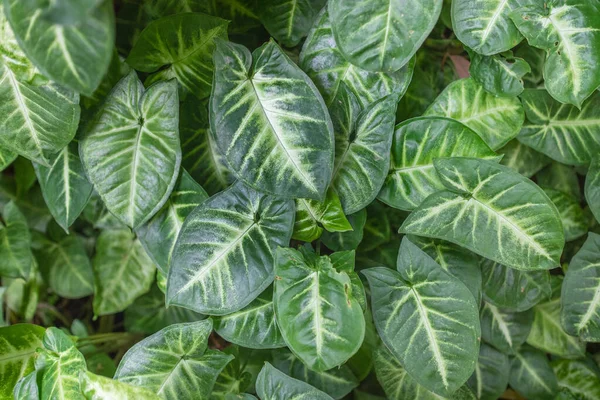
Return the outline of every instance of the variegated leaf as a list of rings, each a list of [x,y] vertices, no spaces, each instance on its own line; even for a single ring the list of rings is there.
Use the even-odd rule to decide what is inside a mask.
[[[340,129],[337,123],[335,127],[335,159],[333,176],[331,186],[338,195],[345,213],[352,214],[364,208],[375,199],[382,186],[390,166],[389,158],[395,119],[397,100],[396,95],[390,95],[368,106],[357,116],[355,121],[349,120],[351,129]],[[348,89],[343,89],[338,92],[338,96],[354,96]],[[338,97],[334,101],[338,101]]]
[[[13,392],[13,396],[14,400],[39,400],[40,396],[39,391],[37,384],[37,374],[35,370],[30,373],[19,380],[14,387]]]
[[[512,52],[508,51],[494,56],[484,56],[474,53],[470,53],[471,62],[469,71],[474,80],[481,84],[487,91],[497,96],[504,97],[515,97],[522,93],[524,89],[524,85],[523,76],[532,71],[529,65],[523,58],[514,57]]]
[[[55,327],[50,327],[45,332],[42,343],[43,347],[38,349],[35,362],[36,370],[42,372],[38,384],[40,395],[40,400],[84,400],[85,398],[81,391],[79,376],[80,372],[87,369],[85,358],[75,345],[72,339],[61,330]]]
[[[588,204],[592,212],[596,219],[596,221],[600,221],[600,156],[598,156],[593,159],[589,168],[588,173],[586,177],[585,188],[585,197]]]
[[[511,49],[524,38],[510,19],[510,12],[521,5],[525,0],[453,0],[452,5],[452,19],[454,31],[461,42],[478,53],[484,55],[492,55]]]
[[[366,223],[367,216],[366,209],[363,209],[358,212],[347,216],[349,222],[352,227],[352,231],[340,232],[331,232],[325,231],[320,238],[327,248],[334,251],[355,250],[362,241],[364,233],[363,231]]]
[[[600,85],[600,77],[596,72],[597,66],[600,62],[600,5],[594,0],[553,0],[542,2],[535,0],[522,1],[523,7],[514,10],[510,15],[515,24],[531,45],[546,51],[546,58],[544,70],[545,87],[552,96],[562,103],[568,103],[580,107],[585,99],[589,97]]]
[[[529,346],[524,346],[515,356],[511,361],[511,368],[509,376],[509,383],[511,387],[524,397],[530,399],[544,399],[553,398],[558,390],[557,380],[547,358],[546,354]]]
[[[15,203],[11,201],[4,206],[1,214],[2,220],[0,220],[0,258],[2,262],[0,265],[0,276],[13,278],[20,277],[28,279],[32,270],[33,256],[31,249],[31,236],[26,219]]]
[[[77,141],[73,141],[56,154],[49,158],[50,168],[40,164],[34,163],[35,172],[38,180],[47,206],[57,223],[66,231],[79,216],[85,207],[93,191],[93,187],[87,178],[79,154]]]
[[[267,361],[258,376],[256,387],[257,394],[261,400],[284,400],[288,399],[301,400],[333,400],[330,396],[308,384],[288,376],[274,367]]]
[[[127,228],[115,230],[103,230],[96,242],[96,254],[93,260],[95,294],[93,302],[94,314],[98,316],[112,314],[122,311],[132,304],[135,299],[149,290],[154,278],[156,268],[138,240]]]
[[[109,1],[99,5],[83,19],[76,24],[56,24],[40,16],[47,10],[48,4],[37,0],[5,0],[5,12],[16,37],[27,56],[42,73],[57,83],[88,95],[92,94],[102,79],[110,63],[115,37],[114,14],[112,5]]]
[[[319,372],[325,371],[342,364],[358,351],[363,341],[365,333],[365,319],[358,299],[361,293],[355,293],[349,274],[344,270],[335,268],[328,256],[321,257],[315,254],[309,244],[299,250],[279,248],[276,253],[276,275],[273,300],[277,323],[288,346],[309,368]]]
[[[152,22],[143,30],[125,61],[136,70],[153,74],[149,76],[147,83],[176,78],[184,94],[191,94],[201,99],[209,96],[211,92],[213,73],[213,66],[212,55],[215,48],[214,39],[218,38],[226,40],[228,21],[204,14],[186,12],[165,17]]]
[[[465,247],[482,256],[516,269],[529,270],[551,269],[559,266],[559,262],[564,244],[564,235],[558,211],[541,189],[532,182],[506,167],[487,160],[471,158],[448,158],[435,160],[434,165],[443,183],[449,190],[438,192],[429,197],[405,220],[400,229],[401,233],[406,233],[447,240]]]
[[[445,271],[431,258],[405,237],[402,242],[398,258],[397,271],[384,267],[371,268],[363,271],[370,284],[373,316],[377,330],[384,344],[401,363],[414,380],[436,394],[447,397],[461,387],[472,374],[477,357],[478,339],[481,335],[478,313],[478,306],[472,294],[462,282]]]
[[[585,355],[585,343],[578,338],[570,335],[564,330],[561,324],[561,290],[562,276],[552,276],[552,295],[551,299],[537,305],[533,308],[534,312],[534,319],[531,330],[527,339],[528,344],[545,352],[566,358],[578,358]]]
[[[333,130],[327,109],[317,89],[307,76],[286,56],[276,43],[272,41],[259,48],[252,54],[243,46],[218,40],[214,57],[215,67],[215,77],[210,112],[211,127],[218,146],[233,171],[244,181],[260,190],[276,194],[286,193],[286,196],[322,200],[330,180],[333,167]]]
[[[271,36],[283,45],[290,48],[295,46],[307,35],[320,11],[325,5],[328,0],[264,0],[258,10],[261,21]]]
[[[333,189],[329,187],[323,202],[307,199],[298,199],[295,201],[296,205],[296,214],[292,238],[298,240],[308,242],[312,242],[320,237],[324,229],[330,232],[346,232],[352,230],[352,228],[344,213],[339,197]]]
[[[215,318],[215,331],[227,341],[244,347],[258,349],[266,349],[277,348],[286,346],[277,324],[274,311],[273,300],[273,293],[272,289],[267,289],[257,298],[246,307],[238,311],[219,317]]]
[[[587,342],[600,342],[600,281],[598,277],[600,273],[600,235],[590,232],[584,244],[570,262],[562,287],[561,302],[561,318],[562,326],[569,335],[576,336]]]
[[[10,150],[5,148],[0,145],[0,172],[7,168],[18,156],[19,155]]]
[[[577,199],[563,192],[548,188],[542,188],[546,194],[555,205],[559,213],[562,223],[566,242],[574,240],[586,234],[588,230],[588,221]]]
[[[586,165],[591,161],[592,157],[600,152],[600,136],[596,133],[600,126],[600,93],[596,92],[582,105],[580,111],[577,107],[562,104],[552,98],[549,93],[543,90],[535,90],[531,89],[524,92],[521,96],[527,119],[518,137],[519,141],[561,163],[572,165]]]
[[[600,398],[600,378],[597,366],[589,358],[580,360],[552,360],[551,365],[557,378],[559,387],[568,389],[573,394],[575,398],[589,400]]]
[[[524,59],[528,63],[531,68],[531,72],[525,75],[523,79],[526,87],[535,89],[540,88],[544,88],[544,80],[543,73],[546,57],[546,52],[540,49],[530,46],[523,42],[515,51],[516,56]]]
[[[317,19],[303,46],[300,56],[300,65],[319,89],[328,107],[333,103],[342,82],[354,93],[363,108],[383,97],[394,94],[400,98],[406,91],[413,75],[414,63],[413,59],[397,71],[389,72],[375,72],[362,69],[348,61],[341,52],[336,43],[332,30],[328,11],[325,7]]]
[[[404,210],[414,210],[428,196],[445,188],[435,170],[433,163],[434,159],[444,157],[461,157],[466,156],[490,159],[498,159],[496,155],[480,137],[468,127],[457,121],[441,117],[419,117],[404,122],[396,126],[391,147],[392,151],[390,171],[379,194],[378,199],[393,207]]]
[[[553,189],[562,192],[579,201],[582,199],[581,190],[579,183],[579,177],[574,167],[556,162],[551,162],[550,164],[535,175],[535,179],[539,186]]]
[[[118,381],[145,388],[159,395],[161,399],[174,400],[185,398],[209,399],[217,377],[226,364],[232,360],[233,356],[208,348],[208,338],[212,330],[212,321],[208,319],[203,321],[171,325],[136,344],[127,351],[119,365],[115,377]]]
[[[5,327],[0,327],[0,397],[7,399],[11,399],[13,394],[13,389],[20,379],[34,370],[34,361],[37,348],[41,347],[45,329],[39,326],[30,324],[16,324]]]
[[[492,304],[485,302],[480,312],[480,317],[482,333],[482,339],[500,351],[507,354],[514,354],[526,340],[531,328],[533,320],[533,310],[529,310],[522,312],[513,312],[498,308]]]
[[[551,295],[550,276],[549,272],[545,270],[529,271],[517,270],[487,259],[482,258],[480,263],[482,271],[483,295],[485,301],[500,308],[518,312],[528,310],[541,301],[548,299]]]
[[[165,276],[168,272],[170,259],[177,237],[185,219],[192,211],[196,207],[209,197],[202,187],[196,183],[192,177],[183,169],[181,169],[180,175],[174,188],[164,206],[147,222],[138,228],[136,232],[141,243],[152,260]]]
[[[334,368],[328,371],[321,372],[317,372],[310,369],[290,351],[281,349],[273,353],[273,365],[278,369],[291,377],[305,382],[326,393],[335,399],[342,399],[351,392],[354,388],[358,386],[359,382],[346,363],[338,368]]]
[[[548,157],[525,145],[516,139],[513,139],[503,147],[496,152],[503,155],[502,159],[500,163],[510,168],[528,178],[534,175],[551,162],[551,161]]]
[[[189,215],[182,227],[172,255],[167,284],[167,304],[182,306],[203,313],[213,315],[225,315],[241,309],[250,303],[274,280],[274,251],[279,246],[288,246],[292,231],[294,216],[294,206],[292,200],[280,200],[257,192],[238,182],[230,188],[204,202]]]
[[[508,384],[510,369],[510,365],[509,358],[506,354],[502,353],[485,343],[481,343],[478,360],[476,364],[475,371],[468,381],[468,385],[475,393],[478,400],[496,400],[501,397],[505,391]]]
[[[8,150],[19,154],[33,161],[46,165],[50,164],[49,158],[55,153],[65,147],[74,137],[79,121],[80,111],[78,94],[61,88],[53,84],[48,84],[41,86],[34,86],[19,81],[14,73],[5,65],[0,62],[0,145]]]
[[[473,130],[494,150],[500,148],[517,135],[522,127],[524,119],[523,108],[518,99],[514,98],[497,97],[489,93],[472,78],[467,78],[456,81],[447,86],[425,113],[426,116],[441,116],[451,118],[459,121]]]
[[[130,400],[136,400],[140,399],[149,400],[158,400],[162,398],[146,388],[138,387],[131,385],[86,371],[80,371],[81,390],[86,400],[105,400],[109,399]]]
[[[387,0],[330,0],[328,6],[332,28],[337,45],[346,58],[353,64],[365,70],[389,72],[396,71],[406,65],[422,44],[433,28],[439,17],[442,7],[442,0],[409,0],[400,2]]]
[[[81,143],[80,154],[88,177],[111,213],[129,227],[136,228],[148,220],[164,205],[177,180],[181,159],[181,151],[178,130],[178,99],[175,81],[161,82],[152,85],[146,90],[133,71],[117,83],[105,101],[103,106]]]

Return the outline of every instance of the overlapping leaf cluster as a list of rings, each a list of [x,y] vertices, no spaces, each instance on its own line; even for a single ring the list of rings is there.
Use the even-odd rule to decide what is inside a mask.
[[[409,399],[600,399],[600,369],[596,344],[600,337],[600,2],[591,0],[6,0],[0,5],[0,369],[0,399]]]

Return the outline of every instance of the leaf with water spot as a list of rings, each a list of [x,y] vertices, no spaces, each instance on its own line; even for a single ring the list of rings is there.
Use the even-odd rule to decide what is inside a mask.
[[[508,168],[490,161],[472,158],[447,158],[434,160],[435,168],[447,190],[438,192],[428,197],[402,224],[399,232],[447,240],[467,248],[480,255],[510,267],[526,271],[555,268],[559,266],[559,260],[564,244],[564,236],[559,214],[555,207],[541,189],[532,182]]]
[[[174,80],[153,84],[146,90],[135,73],[131,72],[115,86],[88,130],[80,145],[80,154],[88,177],[111,213],[129,227],[136,228],[148,220],[164,205],[177,180],[181,161],[181,151],[178,128],[179,105],[176,84]]]
[[[346,272],[335,268],[328,256],[317,256],[311,247],[307,245],[299,250],[279,248],[276,253],[275,268],[276,277],[274,287],[274,306],[278,324],[284,339],[288,346],[309,368],[319,372],[325,371],[342,364],[359,350],[365,334],[365,321],[358,297],[354,290],[350,277]]]
[[[411,377],[418,383],[436,394],[447,397],[463,386],[474,370],[481,331],[479,321],[478,306],[472,294],[462,282],[442,269],[436,262],[405,237],[402,241],[397,263],[397,271],[384,267],[378,267],[362,270],[368,279],[371,292],[371,301],[374,320],[379,335],[386,346],[401,363]]]

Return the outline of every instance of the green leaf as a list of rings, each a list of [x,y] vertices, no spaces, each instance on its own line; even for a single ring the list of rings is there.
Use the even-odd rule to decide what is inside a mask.
[[[152,334],[164,328],[173,324],[198,321],[204,319],[204,316],[184,308],[174,306],[166,307],[164,293],[155,285],[152,286],[149,292],[137,298],[132,305],[126,308],[124,318],[125,327],[127,332],[132,332],[148,334]]]
[[[218,40],[214,57],[215,73],[213,93],[211,99],[211,124],[218,146],[228,163],[240,178],[260,190],[276,194],[284,193],[288,196],[322,200],[330,180],[333,167],[333,131],[328,112],[320,95],[310,80],[283,52],[275,42],[271,41],[258,49],[252,54],[243,46]]]
[[[99,84],[108,68],[115,38],[114,16],[113,7],[110,2],[105,2],[97,7],[77,24],[56,24],[40,17],[47,9],[49,2],[38,0],[4,0],[6,16],[22,49],[35,66],[45,75],[55,82],[87,95],[91,95]]]
[[[109,399],[130,400],[142,399],[149,400],[157,400],[161,398],[151,391],[146,389],[127,384],[102,376],[88,372],[80,371],[81,390],[86,400],[105,400]]]
[[[0,266],[0,276],[7,277],[22,277],[26,279],[29,277],[33,260],[33,256],[30,248],[31,244],[31,237],[28,225],[24,216],[15,203],[11,201],[5,205],[1,213],[2,219],[0,222],[0,259],[3,260]]]
[[[328,11],[326,6],[318,17],[303,46],[300,56],[300,66],[314,82],[323,96],[327,105],[331,106],[343,82],[356,95],[357,99],[363,108],[376,101],[389,95],[394,94],[401,98],[406,91],[412,78],[414,67],[414,60],[410,61],[397,71],[389,72],[375,72],[362,69],[348,61],[344,56],[335,42],[332,30]]]
[[[489,92],[497,96],[506,97],[515,97],[522,93],[524,89],[523,76],[531,72],[531,68],[527,62],[521,58],[514,58],[512,52],[508,52],[492,56],[484,56],[473,53],[469,54],[471,59],[470,70],[471,76]]]
[[[330,396],[308,384],[288,376],[271,365],[270,363],[266,362],[259,375],[256,385],[257,394],[261,400],[286,400],[290,399],[299,400],[332,400]]]
[[[585,355],[585,344],[578,338],[570,335],[564,331],[561,325],[561,300],[560,296],[562,277],[558,276],[552,276],[552,297],[550,300],[540,303],[533,308],[534,312],[534,318],[531,330],[527,339],[528,344],[546,352],[566,358],[577,358]]]
[[[50,164],[49,168],[41,164],[34,163],[35,172],[40,185],[45,202],[57,223],[66,231],[80,215],[92,194],[93,186],[87,179],[78,152],[78,143],[74,141],[48,160]]]
[[[506,97],[496,97],[488,92],[472,78],[457,80],[448,86],[425,112],[425,116],[441,116],[451,118],[463,123],[474,131],[494,150],[502,147],[519,133],[524,121],[524,115],[523,108],[518,99]]]
[[[453,0],[452,5],[452,19],[454,31],[461,42],[480,54],[488,56],[510,50],[524,38],[509,17],[511,11],[520,6],[523,0]]]
[[[176,240],[185,219],[192,211],[196,207],[209,197],[202,187],[182,168],[179,177],[167,201],[161,209],[147,222],[139,227],[136,232],[141,243],[149,255],[163,274],[167,275],[169,267],[169,263]]]
[[[522,271],[511,268],[487,259],[481,259],[481,263],[483,288],[483,296],[485,301],[497,307],[518,312],[528,310],[541,301],[550,297],[551,293],[550,278],[549,272],[545,270],[531,271]]]
[[[600,76],[594,72],[600,60],[600,5],[591,0],[552,0],[544,3],[531,0],[521,2],[524,6],[513,11],[510,16],[530,45],[547,51],[544,73],[545,85],[549,93],[556,99],[562,103],[569,103],[579,107],[600,85]]]
[[[540,49],[530,46],[523,42],[515,51],[516,56],[524,59],[529,65],[531,69],[530,73],[526,74],[523,78],[526,88],[544,88],[544,80],[543,73],[546,57],[546,52]]]
[[[328,8],[335,40],[345,58],[355,65],[363,69],[371,71],[393,72],[398,70],[407,64],[432,30],[440,14],[442,7],[442,0],[410,0],[400,3],[387,0],[333,0],[328,3]]]
[[[209,132],[208,108],[205,104],[201,104],[196,98],[188,97],[180,106],[180,112],[179,127],[181,136],[182,158],[182,166],[211,196],[225,189],[234,179],[217,147],[214,139]]]
[[[319,372],[325,371],[342,364],[358,351],[363,341],[365,333],[365,320],[358,298],[360,294],[355,293],[350,277],[346,271],[335,269],[328,256],[318,257],[308,245],[299,251],[292,249],[279,248],[276,253],[275,265],[274,304],[277,323],[288,346],[309,368]]]
[[[43,348],[38,349],[38,357],[35,362],[36,369],[41,376],[38,379],[38,386],[41,400],[76,400],[85,399],[81,391],[79,376],[79,372],[85,372],[87,368],[84,356],[76,347],[74,342],[61,330],[55,327],[51,327],[46,330],[43,339]]]
[[[127,229],[119,230],[103,230],[96,241],[96,254],[93,260],[95,296],[93,303],[94,314],[98,316],[112,314],[122,311],[132,304],[137,297],[148,292],[153,281],[156,268],[144,250],[139,240]]]
[[[312,242],[320,237],[324,229],[330,232],[344,232],[351,231],[352,227],[347,219],[345,215],[339,197],[331,187],[327,190],[325,199],[323,202],[307,199],[295,199],[296,215],[294,225],[293,239],[299,240],[307,242]]]
[[[600,153],[600,138],[595,133],[600,126],[599,110],[600,106],[600,93],[593,94],[582,106],[580,111],[577,107],[562,104],[552,98],[549,93],[543,90],[532,90],[525,90],[521,96],[527,119],[518,137],[519,141],[561,163],[572,165],[585,165],[589,163],[594,155]]]
[[[383,346],[379,346],[374,353],[375,370],[377,378],[384,390],[389,400],[403,400],[407,399],[416,400],[434,400],[445,399],[448,397],[442,397],[428,390],[415,381],[393,355]],[[465,384],[452,394],[449,398],[453,400],[473,400],[477,398]]]
[[[7,168],[17,157],[18,155],[10,150],[4,148],[0,146],[0,172]]]
[[[258,10],[261,21],[271,36],[283,45],[287,47],[294,47],[307,35],[320,11],[326,4],[326,0],[268,0],[263,2]]]
[[[439,192],[427,198],[403,223],[400,232],[447,240],[467,248],[480,255],[516,269],[529,270],[551,269],[559,266],[559,260],[564,244],[564,236],[558,211],[541,189],[532,182],[508,168],[490,161],[471,158],[449,158],[435,160],[434,165],[443,183],[449,190]]]
[[[131,72],[118,83],[107,98],[102,108],[81,143],[80,152],[87,175],[109,210],[113,214],[122,222],[135,229],[148,220],[164,205],[177,180],[181,158],[181,151],[178,132],[178,99],[175,81],[156,83],[145,90],[135,73]]]
[[[326,393],[335,399],[341,399],[358,386],[359,382],[346,363],[338,368],[334,368],[328,371],[318,372],[311,370],[292,353],[286,350],[279,350],[273,353],[273,365],[278,369],[291,377],[305,382]]]
[[[232,345],[225,348],[223,352],[231,355],[235,358],[222,370],[215,383],[212,395],[211,400],[228,400],[233,396],[240,394],[246,391],[254,391],[255,384],[259,373],[265,361],[271,359],[271,352],[262,350],[247,349],[236,345]],[[233,397],[234,400],[238,397]]]
[[[40,400],[39,392],[36,380],[37,380],[37,375],[35,370],[19,380],[14,387],[13,394],[13,398],[16,400]]]
[[[550,363],[558,380],[559,387],[567,389],[578,398],[589,400],[600,398],[600,380],[598,368],[591,360],[555,360]]]
[[[508,384],[510,369],[510,364],[508,356],[498,351],[489,345],[482,343],[480,348],[479,355],[473,375],[469,378],[468,385],[475,393],[478,399],[483,400],[495,400],[501,397],[505,390]]]
[[[247,306],[240,310],[220,317],[215,318],[215,331],[223,338],[229,342],[237,344],[244,347],[256,349],[267,349],[285,347],[286,345],[277,325],[273,305],[273,290],[267,289],[257,298]]]
[[[547,187],[564,193],[578,200],[581,200],[581,189],[579,185],[579,178],[574,167],[561,164],[557,162],[551,162],[548,166],[535,175],[535,179],[540,187]]]
[[[533,310],[529,310],[522,312],[514,312],[500,309],[493,305],[486,302],[481,309],[480,316],[482,335],[483,340],[500,351],[507,354],[514,354],[526,340],[531,328],[533,320]]]
[[[396,126],[391,147],[392,151],[390,171],[377,198],[392,207],[404,210],[413,210],[418,207],[426,197],[445,188],[434,168],[433,159],[447,157],[460,157],[469,156],[490,159],[497,159],[496,155],[476,133],[466,126],[457,121],[446,118],[436,117],[419,117],[403,122]]]
[[[383,245],[389,243],[392,237],[392,225],[387,214],[390,208],[378,201],[374,201],[367,206],[367,220],[363,229],[363,240],[360,246],[360,252],[367,252],[378,248]]]
[[[346,214],[352,214],[364,208],[373,201],[379,192],[390,168],[390,150],[395,119],[397,100],[396,95],[390,95],[368,106],[357,117],[356,121],[350,121],[354,129],[341,131],[335,128],[335,150],[336,154],[332,181],[331,186],[337,193]],[[337,94],[353,96],[351,92],[342,90]]]
[[[352,228],[352,231],[340,232],[323,232],[321,238],[323,244],[333,251],[353,250],[356,249],[363,239],[363,231],[367,217],[367,212],[363,209],[353,214],[346,216]]]
[[[597,278],[600,271],[600,264],[598,260],[600,253],[600,235],[590,232],[584,244],[571,261],[563,282],[561,300],[561,322],[567,334],[577,336],[588,342],[600,342],[600,283]]]
[[[557,208],[559,212],[563,227],[566,242],[574,240],[586,234],[588,229],[588,222],[579,203],[579,201],[568,194],[557,190],[547,188],[543,188],[544,191]]]
[[[218,38],[227,40],[227,29],[228,21],[200,13],[183,13],[165,17],[151,23],[143,30],[125,61],[136,70],[154,74],[149,76],[149,82],[154,82],[176,78],[183,93],[190,93],[201,99],[209,96],[211,92],[213,73],[213,66],[212,55],[215,48],[214,39]]]
[[[56,241],[44,238],[42,246],[36,253],[41,269],[47,271],[47,282],[51,289],[57,294],[62,297],[72,299],[76,299],[88,296],[94,293],[94,277],[91,263],[86,251],[84,239],[76,234],[73,234]]]
[[[6,327],[0,327],[0,397],[5,398],[12,398],[13,392],[13,388],[20,379],[34,370],[34,360],[36,349],[42,345],[42,340],[45,330],[44,328],[36,325],[26,324],[17,324]]]
[[[167,284],[167,304],[181,306],[203,313],[213,315],[225,315],[244,308],[272,283],[274,275],[274,251],[279,246],[287,246],[291,236],[294,217],[294,209],[292,200],[277,199],[257,192],[238,182],[228,189],[204,202],[189,215],[182,227],[172,255]]]
[[[0,144],[6,149],[42,164],[49,165],[51,156],[69,143],[75,135],[80,114],[79,97],[76,93],[65,90],[53,84],[34,86],[19,81],[14,73],[4,65],[0,63],[0,114],[2,121],[0,125]]]
[[[215,350],[208,349],[208,337],[212,330],[212,321],[208,319],[203,321],[172,325],[156,333],[131,347],[125,355],[119,365],[115,377],[119,381],[146,388],[156,393],[163,399],[175,399],[186,398],[209,399],[215,381],[220,372],[233,357]]]
[[[478,306],[472,294],[462,282],[442,269],[436,262],[405,237],[402,242],[398,258],[397,271],[384,267],[371,268],[363,271],[368,279],[371,292],[372,310],[376,327],[383,342],[400,362],[415,381],[434,393],[447,397],[461,387],[472,373],[476,362],[480,333]]]
[[[500,163],[512,169],[522,175],[529,178],[534,175],[551,162],[549,158],[533,149],[523,144],[518,139],[513,139],[496,152],[503,155],[503,157]]]
[[[538,400],[553,398],[558,391],[558,385],[556,377],[549,363],[547,356],[540,351],[525,345],[514,357],[511,362],[511,368],[509,378],[509,383],[512,388],[527,399]]]
[[[600,156],[593,158],[591,163],[586,177],[585,188],[585,198],[593,214],[596,219],[596,221],[600,221]]]

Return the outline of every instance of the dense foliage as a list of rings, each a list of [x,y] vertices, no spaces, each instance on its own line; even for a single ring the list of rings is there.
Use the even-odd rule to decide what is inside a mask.
[[[0,399],[34,400],[125,399],[293,399],[418,400],[441,399],[600,399],[600,288],[600,12],[600,0],[81,0],[2,0],[0,16]]]

